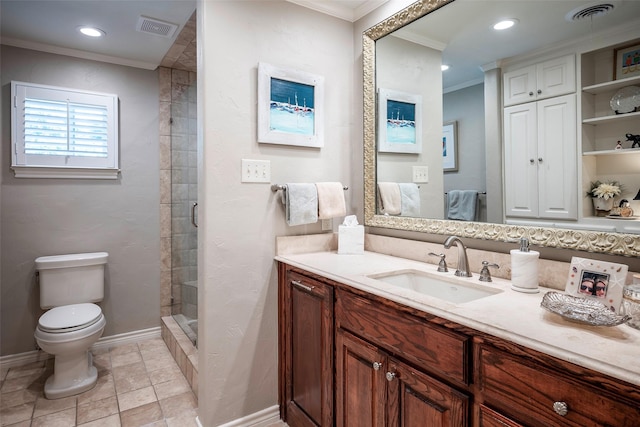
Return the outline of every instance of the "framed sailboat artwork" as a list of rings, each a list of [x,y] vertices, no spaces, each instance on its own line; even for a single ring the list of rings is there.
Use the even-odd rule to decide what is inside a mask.
[[[324,77],[301,71],[281,68],[265,63],[258,63],[258,142],[319,148],[324,146]]]
[[[420,154],[422,150],[422,97],[418,95],[380,88],[378,92],[378,152],[403,153]]]

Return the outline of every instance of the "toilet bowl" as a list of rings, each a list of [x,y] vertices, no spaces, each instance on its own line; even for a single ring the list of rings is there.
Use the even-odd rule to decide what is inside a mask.
[[[91,303],[55,307],[42,315],[34,334],[37,343],[43,351],[55,356],[54,369],[54,374],[46,380],[44,391],[46,399],[56,399],[81,393],[92,388],[97,383],[97,370],[92,362],[92,356],[89,349],[101,336],[106,325],[106,321],[99,306]]]
[[[90,389],[96,384],[98,375],[93,363],[90,347],[101,337],[106,325],[106,321],[101,309],[96,303],[103,300],[104,292],[104,271],[108,256],[105,252],[38,257],[35,261],[40,291],[40,306],[47,311],[40,317],[34,336],[39,347],[45,352],[55,356],[54,373],[45,381],[44,394],[47,399],[57,399],[81,393]]]

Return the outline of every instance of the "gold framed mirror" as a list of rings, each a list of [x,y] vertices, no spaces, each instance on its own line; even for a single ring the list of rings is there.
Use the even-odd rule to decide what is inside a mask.
[[[364,222],[366,226],[443,235],[456,235],[461,237],[508,242],[516,241],[522,237],[527,237],[531,243],[540,246],[628,256],[640,256],[640,235],[577,229],[549,228],[536,226],[484,223],[383,215],[377,213],[376,185],[377,169],[376,158],[377,154],[376,105],[376,41],[396,30],[450,3],[455,0],[420,0],[363,32],[363,41],[364,151]]]

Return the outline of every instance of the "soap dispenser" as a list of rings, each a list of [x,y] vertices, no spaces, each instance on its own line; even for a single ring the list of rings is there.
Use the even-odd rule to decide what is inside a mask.
[[[529,240],[526,238],[520,238],[520,248],[511,250],[510,252],[511,258],[511,275],[512,289],[516,291],[527,293],[535,293],[539,292],[538,283],[538,266],[539,252],[529,250]]]

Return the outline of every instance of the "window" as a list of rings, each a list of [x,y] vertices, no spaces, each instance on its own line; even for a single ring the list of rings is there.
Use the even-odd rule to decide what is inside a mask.
[[[77,178],[116,179],[118,174],[118,100],[116,95],[18,82],[12,82],[12,167],[16,177],[37,178]]]

